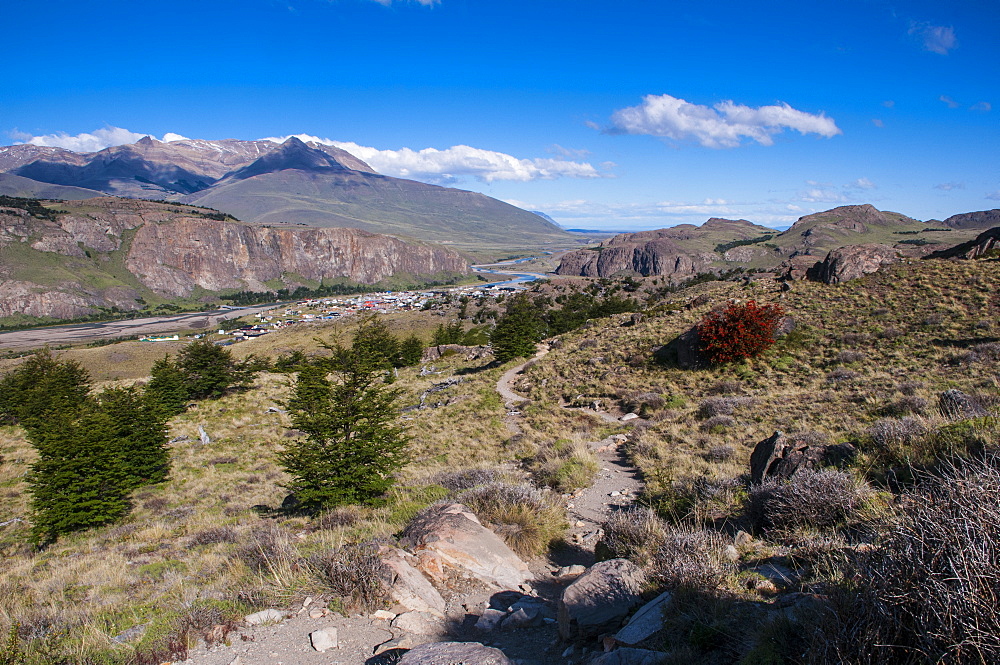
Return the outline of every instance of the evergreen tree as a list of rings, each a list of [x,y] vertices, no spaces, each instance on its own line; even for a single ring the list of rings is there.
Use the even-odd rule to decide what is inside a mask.
[[[236,361],[229,350],[204,339],[191,342],[177,354],[176,365],[184,377],[184,381],[189,397],[194,399],[215,398],[221,397],[227,390],[245,388],[253,379],[256,373],[264,367],[263,363],[252,355],[242,361]]]
[[[170,462],[165,431],[166,416],[158,406],[146,399],[133,388],[106,389],[98,397],[98,409],[106,414],[110,420],[112,441],[118,457],[121,471],[129,487],[134,488],[163,481],[167,478]]]
[[[48,348],[35,353],[0,381],[0,423],[29,425],[45,421],[57,413],[74,412],[85,402],[90,389],[89,375],[76,361],[60,361],[55,359]]]
[[[422,341],[414,335],[410,335],[399,344],[399,361],[401,366],[414,366],[419,364],[423,354],[424,346]]]
[[[290,444],[279,456],[279,462],[292,478],[286,486],[304,508],[313,510],[347,504],[371,502],[386,492],[393,483],[392,474],[405,462],[408,437],[396,422],[396,401],[400,391],[387,388],[383,381],[386,360],[378,354],[370,353],[363,347],[348,349],[331,346],[332,356],[300,371],[288,406],[294,427],[306,433],[305,439]]]
[[[543,325],[537,309],[526,293],[520,293],[507,301],[505,312],[500,318],[490,336],[490,341],[497,361],[503,363],[514,358],[531,356],[535,351],[535,343],[542,337]]]
[[[28,478],[31,499],[33,539],[39,544],[51,542],[62,534],[110,523],[124,516],[128,510],[129,480],[123,469],[117,446],[119,442],[114,421],[106,411],[87,407],[77,419],[64,412],[55,412],[46,422],[38,423],[27,429],[28,439],[38,451],[38,457],[32,465]]]
[[[151,379],[146,388],[146,394],[151,403],[157,405],[168,418],[183,412],[190,398],[190,392],[187,386],[185,375],[176,364],[165,355],[162,359],[155,361],[151,370]]]
[[[399,359],[399,342],[383,321],[371,316],[362,321],[353,338],[352,349],[361,357],[369,358],[379,366],[384,369],[401,366]]]

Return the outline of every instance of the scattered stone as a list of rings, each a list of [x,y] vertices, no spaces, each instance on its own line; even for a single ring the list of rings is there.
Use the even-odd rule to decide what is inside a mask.
[[[309,611],[308,616],[312,619],[317,619],[322,618],[327,615],[327,611],[323,608],[314,608]]]
[[[564,579],[572,577],[577,577],[586,572],[586,567],[578,564],[560,568],[554,576],[559,579]],[[578,527],[582,525],[582,523],[578,523]]]
[[[398,665],[512,665],[511,661],[499,650],[476,642],[440,642],[420,645],[410,650],[398,661]]]
[[[379,620],[391,621],[396,618],[397,614],[384,610],[377,610],[372,614],[372,618]]]
[[[191,441],[191,437],[184,435],[175,437],[168,442],[170,444],[178,443],[187,442]]]
[[[791,570],[785,566],[773,561],[770,561],[754,567],[752,570],[763,576],[778,588],[789,588],[794,586],[798,581],[798,576]]]
[[[574,526],[578,528],[584,527],[586,525],[584,521],[580,520],[576,521]]]
[[[211,439],[207,433],[204,429],[200,424],[198,427],[198,434],[202,445],[207,445],[211,443]]]
[[[148,624],[141,624],[128,629],[112,638],[113,642],[121,644],[128,643],[140,639],[145,633]]]
[[[481,525],[477,517],[466,507],[457,503],[447,503],[433,507],[417,518],[406,528],[401,542],[421,555],[417,565],[418,569],[434,579],[443,573],[446,568],[456,569],[486,583],[505,589],[517,589],[522,583],[531,578],[531,574],[526,564],[494,533]]]
[[[612,491],[609,495],[609,496],[614,497],[618,497],[622,495],[623,494],[619,491]]]
[[[338,648],[338,628],[331,626],[310,633],[309,636],[313,649],[319,652],[324,652],[328,650]]]
[[[625,626],[615,634],[613,639],[617,643],[632,646],[641,642],[657,632],[663,627],[663,611],[670,602],[673,596],[671,592],[664,592],[651,601],[642,606],[629,620]]]
[[[245,623],[250,626],[256,626],[271,623],[281,622],[285,617],[285,613],[276,609],[267,609],[248,615],[244,619]]]
[[[444,628],[442,619],[426,612],[420,612],[412,611],[398,615],[391,623],[392,627],[397,629],[406,633],[422,635],[436,635],[444,633]]]
[[[488,632],[494,630],[507,615],[505,611],[494,609],[486,609],[476,622],[475,627],[479,631]]]
[[[231,661],[230,661],[229,665],[242,665],[243,661],[240,655],[238,655]]]
[[[624,415],[620,419],[621,422],[626,422],[640,418],[639,415],[635,413],[629,413]]]
[[[302,607],[305,608],[312,604],[313,600],[314,599],[310,596],[304,599],[302,603]]]
[[[732,562],[737,562],[740,558],[740,554],[738,550],[735,546],[730,544],[726,546],[723,553],[726,559]]]
[[[734,539],[734,543],[735,547],[740,548],[744,548],[748,547],[753,543],[753,539],[751,535],[745,531],[739,530],[736,535]]]
[[[277,407],[272,406],[267,408],[265,412],[266,413],[287,413],[287,411],[279,408]]]
[[[594,565],[565,589],[560,600],[558,610],[559,632],[564,639],[595,637],[602,633],[617,629],[629,612],[641,602],[641,592],[646,576],[639,567],[625,559],[611,559]]]

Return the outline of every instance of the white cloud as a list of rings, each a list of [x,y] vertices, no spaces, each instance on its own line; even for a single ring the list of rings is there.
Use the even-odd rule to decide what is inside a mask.
[[[945,191],[949,191],[957,189],[965,189],[965,183],[961,182],[946,182],[935,185],[934,188]]]
[[[909,34],[919,37],[922,41],[925,50],[942,55],[947,55],[949,51],[957,47],[958,43],[953,27],[947,26],[935,26],[928,23],[911,22],[909,30]]]
[[[992,105],[988,102],[980,101],[970,107],[970,110],[984,112],[988,112],[992,110]]]
[[[134,132],[123,128],[115,127],[108,127],[91,132],[72,135],[62,132],[37,136],[15,130],[10,133],[16,144],[29,144],[41,146],[57,147],[76,152],[86,153],[99,151],[109,147],[134,143],[143,138],[152,135]],[[179,134],[168,132],[159,140],[163,142],[191,140]]]
[[[992,200],[996,200],[1000,201],[1000,189],[995,191],[986,193],[985,198]]]
[[[756,108],[737,104],[729,100],[718,103],[711,107],[694,104],[667,94],[645,96],[641,105],[617,110],[612,114],[612,125],[604,131],[614,134],[648,135],[680,141],[690,139],[710,148],[737,148],[746,137],[763,145],[773,145],[773,136],[787,129],[793,129],[803,134],[814,133],[828,138],[842,133],[833,120],[824,114],[811,114],[797,110],[784,103]]]
[[[946,95],[939,96],[939,101],[945,103],[949,108],[953,109],[958,108],[960,104],[950,97]]]
[[[387,150],[301,134],[295,136],[301,140],[334,146],[343,149],[367,163],[381,174],[436,183],[454,183],[459,177],[471,176],[485,182],[549,180],[562,177],[585,178],[609,177],[608,173],[602,173],[589,163],[550,158],[523,159],[504,153],[460,145],[441,150],[435,148]],[[263,139],[282,143],[288,136]]]
[[[823,189],[813,188],[801,193],[800,200],[805,202],[824,203],[839,203],[848,201],[848,198],[841,193],[831,189]]]
[[[877,185],[875,184],[867,178],[861,177],[843,186],[846,189],[853,189],[868,190],[877,189]]]
[[[591,154],[589,150],[583,149],[575,149],[567,148],[558,144],[552,144],[546,151],[564,158],[576,158],[578,159],[585,158]]]
[[[88,133],[83,133],[75,135],[69,135],[64,132],[37,136],[19,134],[20,142],[40,146],[58,147],[77,152],[95,152],[113,146],[134,143],[148,135],[116,127],[108,127]]]
[[[884,121],[878,118],[873,118],[872,121],[873,125],[879,128],[884,128]]]
[[[896,105],[894,100],[886,100],[882,102],[882,105],[887,108],[892,108]]]

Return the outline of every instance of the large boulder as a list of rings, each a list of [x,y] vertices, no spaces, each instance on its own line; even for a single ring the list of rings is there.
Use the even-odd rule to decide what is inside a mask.
[[[410,650],[398,661],[398,665],[511,665],[511,662],[500,650],[475,642],[439,642],[420,645]]]
[[[642,602],[641,591],[645,581],[645,575],[639,567],[630,561],[618,558],[597,563],[564,590],[558,606],[558,619],[560,636],[564,639],[588,638],[616,630],[631,610]]]
[[[803,470],[814,470],[828,466],[838,466],[855,454],[855,447],[849,444],[827,445],[814,445],[776,431],[772,436],[758,443],[752,452],[750,461],[751,479],[753,483],[760,483],[767,478],[788,479]]]
[[[410,554],[395,548],[389,548],[383,553],[382,560],[390,574],[389,587],[391,597],[396,603],[411,611],[424,612],[443,618],[446,604],[441,595],[421,572],[416,568],[417,558]]]
[[[456,503],[445,503],[432,507],[416,518],[405,530],[401,543],[411,549],[418,557],[417,568],[434,580],[442,582],[452,573],[471,577],[501,589],[517,589],[532,576],[526,564],[495,534],[481,524],[476,516],[466,506]]]
[[[898,252],[892,246],[880,244],[864,244],[843,247],[830,251],[824,260],[815,264],[808,272],[808,277],[813,280],[831,284],[843,283],[878,271],[884,266],[898,261]]]

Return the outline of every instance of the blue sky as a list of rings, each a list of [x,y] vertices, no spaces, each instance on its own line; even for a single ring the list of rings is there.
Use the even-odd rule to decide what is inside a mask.
[[[5,71],[0,106],[0,139],[87,149],[133,140],[139,135],[253,139],[303,134],[339,143],[388,174],[470,189],[549,214],[564,226],[611,229],[655,228],[720,216],[779,226],[811,212],[863,201],[924,220],[1000,206],[1000,39],[1000,3],[995,1],[897,2],[850,0],[770,3],[561,0],[175,0],[164,2],[6,0],[4,10]]]

